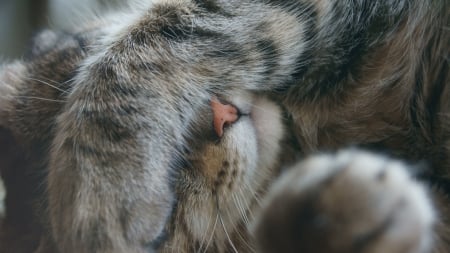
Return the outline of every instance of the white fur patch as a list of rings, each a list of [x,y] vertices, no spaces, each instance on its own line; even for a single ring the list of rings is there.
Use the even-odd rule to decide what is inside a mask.
[[[18,84],[22,81],[21,78],[23,72],[25,68],[20,62],[16,62],[8,65],[0,66],[0,125],[5,124],[8,110],[11,110],[11,103],[15,98],[17,94],[17,88]]]

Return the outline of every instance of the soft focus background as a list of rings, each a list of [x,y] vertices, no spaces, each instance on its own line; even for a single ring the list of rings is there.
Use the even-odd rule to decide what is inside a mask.
[[[0,0],[0,61],[10,60],[21,56],[26,49],[31,37],[38,31],[45,28],[58,29],[68,29],[76,25],[77,20],[82,16],[100,12],[104,9],[117,6],[121,3],[128,2],[131,0]]]
[[[38,27],[42,27],[46,21],[45,19],[47,7],[47,0],[0,0],[0,59],[16,57],[21,55],[24,50],[26,44],[34,29]]]
[[[6,193],[4,187],[4,186],[1,180],[0,181],[0,218],[2,218],[4,214],[5,210],[3,209],[5,209],[4,204],[4,200]]]
[[[31,39],[38,31],[47,28],[68,30],[72,27],[76,26],[78,20],[82,19],[83,16],[87,16],[98,13],[107,8],[113,8],[119,6],[119,4],[131,1],[132,0],[0,0],[0,64],[19,58],[25,53]],[[0,177],[0,219],[4,214],[4,208],[3,201],[5,197],[5,191]]]

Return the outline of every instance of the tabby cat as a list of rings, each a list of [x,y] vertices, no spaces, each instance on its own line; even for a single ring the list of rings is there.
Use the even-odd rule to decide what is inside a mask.
[[[101,253],[130,252],[353,252],[450,253],[449,168],[449,92],[450,2],[446,0],[395,0],[383,1],[361,0],[144,0],[139,4],[98,18],[70,32],[43,31],[35,39],[25,59],[5,64],[0,70],[0,134],[9,152],[1,156],[0,168],[7,190],[7,213],[1,233],[3,252],[97,252]],[[365,149],[386,155],[376,155],[358,149]],[[23,150],[23,156],[11,151]]]

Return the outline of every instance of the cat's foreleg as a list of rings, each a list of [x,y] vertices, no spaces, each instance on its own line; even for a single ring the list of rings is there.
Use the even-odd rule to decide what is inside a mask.
[[[131,49],[128,55],[120,55],[115,52],[105,51],[102,56],[95,55],[84,63],[74,81],[74,87],[68,96],[66,104],[56,121],[56,132],[50,154],[48,181],[48,209],[53,237],[60,251],[67,253],[85,253],[89,252],[104,253],[141,253],[151,251],[162,234],[165,223],[171,212],[174,202],[174,198],[171,187],[173,174],[172,165],[177,163],[177,149],[183,142],[183,135],[196,106],[207,105],[208,93],[201,90],[190,89],[189,83],[178,76],[159,76],[150,72],[144,62]],[[134,65],[125,64],[120,60],[126,57],[131,58]]]

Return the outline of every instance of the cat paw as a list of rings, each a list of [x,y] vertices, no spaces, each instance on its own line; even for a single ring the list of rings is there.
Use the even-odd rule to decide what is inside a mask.
[[[432,238],[435,216],[431,202],[424,187],[408,174],[408,166],[398,161],[357,150],[346,150],[333,155],[322,155],[314,156],[296,165],[282,176],[274,185],[269,193],[257,223],[253,228],[262,253],[276,252],[351,253],[355,252],[368,253],[422,253],[429,252]]]

